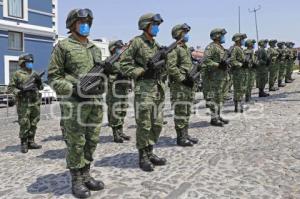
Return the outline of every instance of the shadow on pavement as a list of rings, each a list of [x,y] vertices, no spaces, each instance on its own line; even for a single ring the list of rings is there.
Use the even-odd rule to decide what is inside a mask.
[[[4,153],[13,152],[19,152],[20,150],[20,145],[13,145],[11,146],[6,146],[6,148],[2,149],[1,152],[6,152]]]
[[[104,144],[107,143],[112,143],[113,141],[113,136],[109,135],[111,136],[100,136],[99,140],[100,138],[100,143]]]
[[[63,139],[62,135],[56,135],[54,136],[50,136],[42,140],[41,142],[56,141],[62,141]]]
[[[193,129],[196,128],[203,128],[211,126],[209,125],[211,124],[207,121],[201,121],[199,122],[191,123],[189,126],[189,128]]]
[[[100,160],[95,162],[95,167],[106,167],[125,168],[139,168],[138,165],[138,157],[137,153],[121,153],[123,154],[112,155],[114,156],[104,157],[104,158]]]
[[[71,178],[70,177],[69,172],[65,171],[65,172],[57,174],[50,174],[40,177],[37,178],[35,182],[27,187],[27,192],[33,194],[51,194],[55,196],[61,196],[67,194],[71,194],[71,186],[70,182]]]
[[[52,160],[59,159],[63,159],[65,158],[66,150],[67,149],[58,149],[54,150],[49,150],[44,152],[44,154],[37,156],[37,158],[48,159],[54,159]]]
[[[172,147],[177,146],[176,142],[176,138],[167,137],[165,136],[161,136],[159,139],[158,143],[154,146],[157,148],[159,148]]]

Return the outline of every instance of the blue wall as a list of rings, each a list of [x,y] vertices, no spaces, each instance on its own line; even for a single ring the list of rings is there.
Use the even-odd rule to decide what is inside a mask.
[[[43,14],[34,13],[29,11],[28,16],[28,23],[34,25],[42,26],[52,28],[52,18],[51,16],[41,15]]]
[[[49,13],[52,13],[52,0],[28,0],[28,5],[29,9],[32,9],[41,11]]]

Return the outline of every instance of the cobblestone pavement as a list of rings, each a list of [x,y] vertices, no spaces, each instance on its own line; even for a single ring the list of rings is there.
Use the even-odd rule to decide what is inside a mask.
[[[300,76],[295,74],[296,81],[265,99],[253,98],[257,101],[249,105],[248,110],[243,114],[233,114],[232,102],[225,105],[224,115],[231,119],[231,123],[224,128],[210,127],[209,118],[202,99],[198,101],[199,108],[191,119],[190,128],[190,134],[200,139],[201,143],[192,148],[185,148],[177,147],[175,143],[175,133],[173,125],[172,111],[168,105],[166,109],[166,123],[156,150],[157,154],[168,158],[168,165],[163,167],[157,167],[153,173],[144,173],[138,167],[138,157],[134,141],[118,144],[112,142],[112,134],[105,121],[101,133],[92,171],[94,176],[104,181],[106,185],[105,190],[92,193],[92,198],[105,198],[109,199],[120,198],[130,199],[137,198],[165,198],[169,199],[182,198],[221,199],[225,198],[260,199],[300,199]],[[44,144],[42,150],[31,151],[26,155],[19,153],[18,125],[15,121],[15,108],[8,109],[8,118],[6,108],[0,108],[1,139],[0,144],[0,198],[38,198],[72,198],[70,187],[70,176],[65,167],[65,146],[62,140],[59,124],[59,117],[55,117],[59,111],[57,104],[42,106],[42,119],[38,125],[37,138],[38,143]],[[135,125],[132,110],[126,119],[127,125],[125,129],[127,133],[135,138]]]

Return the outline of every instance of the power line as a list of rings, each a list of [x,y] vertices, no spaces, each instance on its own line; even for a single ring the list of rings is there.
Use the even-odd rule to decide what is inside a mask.
[[[253,10],[248,9],[250,13],[254,13],[255,17],[256,32],[257,42],[259,41],[258,27],[257,16],[257,11],[261,10],[262,7],[261,6],[260,4],[258,8],[254,8]]]

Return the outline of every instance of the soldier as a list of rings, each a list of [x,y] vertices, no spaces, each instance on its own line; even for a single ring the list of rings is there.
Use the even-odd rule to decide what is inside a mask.
[[[277,63],[279,68],[278,83],[278,87],[285,87],[284,79],[285,77],[286,67],[285,62],[286,52],[284,48],[285,44],[285,42],[278,42],[277,45],[278,49],[277,50],[279,54],[277,58]]]
[[[287,42],[287,50],[286,48],[287,53],[286,55],[287,65],[285,79],[285,83],[291,83],[295,80],[292,77],[293,70],[295,61],[297,57],[297,53],[296,52],[293,48],[294,47],[294,43],[292,42]]]
[[[66,22],[66,28],[69,29],[70,37],[61,41],[56,45],[53,51],[48,69],[48,78],[51,85],[58,95],[62,96],[61,102],[64,131],[65,139],[67,146],[67,153],[66,155],[67,167],[70,171],[72,179],[72,192],[75,197],[82,198],[90,197],[90,190],[96,191],[104,189],[104,182],[95,180],[90,174],[90,167],[93,160],[93,155],[99,141],[99,134],[103,116],[102,105],[102,94],[104,90],[103,85],[96,89],[90,93],[82,93],[79,86],[80,75],[87,74],[90,69],[97,63],[101,62],[101,50],[88,40],[88,37],[93,20],[93,15],[91,10],[87,9],[73,9],[68,15]]]
[[[237,113],[238,112],[243,112],[243,105],[242,100],[246,92],[246,84],[247,74],[248,62],[246,65],[245,61],[246,61],[244,53],[242,46],[245,46],[245,40],[248,36],[245,34],[237,33],[232,37],[232,41],[236,42],[235,43],[233,47],[231,47],[231,56],[230,58],[231,68],[233,76],[234,98],[234,103],[235,107],[234,111]]]
[[[174,118],[175,128],[177,135],[177,145],[185,147],[186,146],[192,146],[198,143],[198,139],[192,137],[188,135],[189,120],[191,113],[191,109],[194,99],[196,88],[197,85],[192,81],[187,78],[188,74],[191,70],[193,66],[190,50],[186,44],[189,39],[188,31],[189,32],[191,28],[186,24],[180,24],[172,27],[172,37],[178,42],[177,46],[168,56],[167,67],[169,76],[170,84],[170,93],[171,97],[172,105],[174,109]]]
[[[275,83],[277,82],[279,71],[279,66],[278,68],[277,60],[279,53],[275,48],[277,43],[277,40],[270,40],[269,43],[270,48],[267,51],[268,56],[270,61],[269,72],[270,72],[269,81],[269,91],[275,91],[279,89],[278,87],[275,87]]]
[[[248,63],[247,74],[246,90],[246,94],[245,101],[247,102],[251,101],[252,87],[253,89],[255,79],[256,71],[256,60],[254,52],[255,45],[256,41],[254,40],[248,39],[245,44],[245,45],[247,49],[244,50],[245,57],[248,57],[248,60],[247,65]]]
[[[113,132],[114,142],[119,143],[123,143],[124,140],[130,140],[130,136],[127,136],[123,131],[124,119],[126,115],[126,110],[128,107],[128,95],[131,84],[130,79],[125,77],[120,71],[120,66],[118,61],[114,65],[114,69],[113,74],[109,74],[108,84],[108,88],[106,97],[106,101],[108,108],[108,119],[109,125],[112,129]],[[124,46],[123,42],[120,40],[116,40],[118,41],[113,41],[109,43],[109,50],[112,55],[117,53],[119,54]]]
[[[206,102],[206,106],[210,109],[211,113],[211,125],[221,127],[225,124],[229,124],[229,121],[221,117],[220,112],[221,114],[221,109],[224,102],[224,98],[228,91],[228,87],[229,75],[228,71],[229,69],[228,58],[228,54],[222,45],[225,43],[225,37],[227,30],[218,28],[212,30],[210,34],[210,38],[214,41],[206,47],[204,54],[203,66],[203,93],[205,97]]]
[[[259,90],[259,97],[266,97],[270,95],[264,91],[266,85],[268,81],[268,64],[269,60],[266,49],[268,42],[268,40],[261,40],[258,42],[259,48],[256,52],[257,60],[258,58],[257,74],[257,78],[258,82],[257,82]]]
[[[33,65],[34,59],[32,54],[26,54],[22,54],[19,58],[18,65],[21,67],[13,75],[8,87],[8,91],[14,94],[16,99],[17,110],[18,116],[18,122],[20,127],[19,136],[21,140],[21,153],[27,153],[29,149],[39,149],[43,147],[35,143],[35,137],[37,128],[37,124],[40,119],[40,115],[41,95],[38,91],[43,89],[43,86],[41,78],[33,69]],[[30,78],[35,78],[35,85],[30,88],[25,88],[24,85]]]
[[[139,29],[143,31],[143,34],[134,38],[128,48],[121,57],[120,66],[121,64],[121,71],[127,76],[135,80],[135,86],[134,90],[135,96],[135,114],[137,126],[136,133],[136,137],[137,141],[136,145],[139,152],[139,166],[144,171],[150,172],[154,170],[154,166],[159,165],[166,165],[166,158],[160,158],[153,153],[153,145],[157,143],[163,124],[163,110],[165,95],[165,81],[166,75],[165,71],[153,71],[149,61],[160,49],[159,44],[155,41],[154,37],[156,37],[159,31],[159,25],[164,21],[159,14],[148,13],[141,16],[138,23]]]

